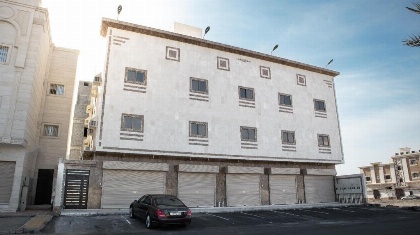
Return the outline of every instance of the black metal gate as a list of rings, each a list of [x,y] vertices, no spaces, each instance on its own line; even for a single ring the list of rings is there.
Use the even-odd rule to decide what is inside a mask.
[[[90,170],[85,170],[67,169],[66,172],[65,197],[64,195],[64,209],[87,209],[87,208],[89,181]]]

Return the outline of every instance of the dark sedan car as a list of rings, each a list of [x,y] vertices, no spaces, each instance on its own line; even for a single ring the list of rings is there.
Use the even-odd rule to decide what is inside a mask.
[[[142,196],[139,200],[132,202],[129,209],[130,217],[138,217],[145,220],[145,224],[147,228],[151,229],[156,225],[164,225],[175,224],[180,225],[185,227],[191,223],[191,212],[189,208],[180,200],[176,197],[171,195],[158,194],[160,195],[146,195]]]

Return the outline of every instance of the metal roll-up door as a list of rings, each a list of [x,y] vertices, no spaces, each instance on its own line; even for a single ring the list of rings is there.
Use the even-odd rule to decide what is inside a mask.
[[[14,176],[15,170],[15,162],[4,161],[0,161],[0,203],[9,203],[12,190]]]
[[[260,174],[226,174],[226,183],[227,205],[230,206],[245,206],[243,205],[252,206],[261,205],[260,190]]]
[[[104,170],[103,173],[102,198],[102,208],[128,208],[131,203],[145,194],[165,194],[166,176],[166,172],[145,171],[125,170]]]
[[[335,200],[334,181],[333,176],[313,176],[307,175],[304,177],[305,191],[306,203],[311,203],[330,202],[334,202]]]
[[[273,204],[293,204],[297,203],[297,195],[296,180],[296,176],[292,175],[270,175],[269,181],[270,187],[270,203]]]
[[[186,205],[190,207],[207,206],[214,206],[215,196],[216,178],[216,174],[206,173],[183,173],[179,173],[178,180],[178,196]]]

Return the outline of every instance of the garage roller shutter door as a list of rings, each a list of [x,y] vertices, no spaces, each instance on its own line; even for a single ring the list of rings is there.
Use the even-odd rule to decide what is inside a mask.
[[[165,194],[166,176],[166,172],[145,171],[123,170],[104,170],[103,173],[102,200],[102,208],[128,208],[131,202],[139,198],[145,194]]]
[[[15,162],[4,161],[0,161],[0,203],[9,203],[12,190],[14,176],[15,168]]]
[[[313,176],[307,175],[304,179],[305,189],[306,203],[332,202],[334,202],[335,201],[334,182],[333,176]]]
[[[216,175],[209,173],[179,173],[178,188],[178,196],[188,207],[207,206],[214,206],[215,197]]]
[[[270,175],[269,181],[270,185],[270,200],[271,204],[293,204],[297,203],[296,186],[296,176],[286,175]]]
[[[245,206],[243,205],[252,206],[261,205],[260,190],[260,174],[226,174],[227,205],[230,206]]]

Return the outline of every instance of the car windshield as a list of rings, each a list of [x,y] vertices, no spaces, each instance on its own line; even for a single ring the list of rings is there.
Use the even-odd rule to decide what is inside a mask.
[[[160,205],[175,206],[184,206],[184,205],[178,198],[172,197],[157,197],[159,198],[155,198],[156,205]]]

